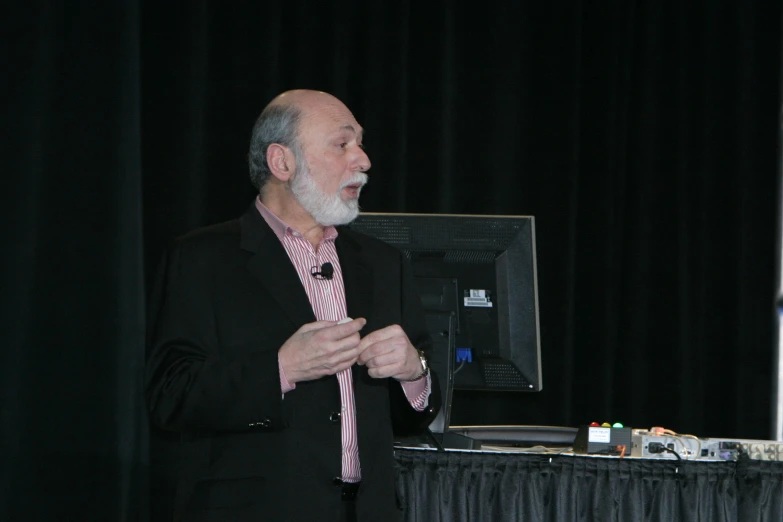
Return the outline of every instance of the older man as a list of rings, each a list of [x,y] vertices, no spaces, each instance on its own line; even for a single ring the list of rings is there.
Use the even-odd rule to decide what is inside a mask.
[[[400,252],[386,244],[343,227],[358,215],[358,199],[371,163],[362,146],[363,130],[345,104],[325,92],[300,90],[283,93],[269,103],[254,126],[249,157],[251,179],[260,194],[241,219],[197,230],[177,239],[164,257],[151,310],[146,389],[151,420],[162,428],[179,432],[175,519],[191,521],[392,521],[401,518],[394,487],[393,430],[408,432],[424,430],[441,407],[437,383],[427,367],[425,351],[430,343],[410,268]]]

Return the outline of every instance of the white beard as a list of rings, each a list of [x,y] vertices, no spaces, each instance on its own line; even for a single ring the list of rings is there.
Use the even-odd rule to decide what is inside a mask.
[[[340,185],[336,194],[329,194],[321,190],[312,177],[308,166],[302,162],[300,162],[294,175],[289,182],[289,187],[295,199],[321,226],[331,226],[348,224],[358,216],[359,210],[358,198],[344,201],[341,196],[341,192],[346,186],[357,183],[362,183],[359,193],[368,180],[368,175],[361,172],[357,173],[352,178]]]

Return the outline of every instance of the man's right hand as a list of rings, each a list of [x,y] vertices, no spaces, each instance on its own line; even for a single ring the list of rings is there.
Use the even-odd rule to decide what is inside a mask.
[[[318,321],[304,325],[286,341],[280,349],[278,357],[286,378],[291,385],[301,381],[315,380],[326,375],[335,374],[352,366],[361,352],[359,331],[366,325],[366,319],[360,318],[340,324],[332,321]]]

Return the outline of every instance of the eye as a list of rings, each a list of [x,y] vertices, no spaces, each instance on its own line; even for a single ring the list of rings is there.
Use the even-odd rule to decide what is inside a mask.
[[[339,145],[339,146],[341,149],[345,149],[347,146],[347,142],[341,142]]]

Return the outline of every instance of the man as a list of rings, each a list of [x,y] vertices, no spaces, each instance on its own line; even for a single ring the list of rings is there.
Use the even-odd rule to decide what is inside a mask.
[[[358,199],[371,164],[362,147],[363,130],[343,102],[324,92],[299,90],[282,93],[265,108],[254,127],[249,156],[251,180],[260,194],[241,219],[190,232],[175,242],[164,258],[152,302],[145,392],[152,421],[161,428],[179,432],[175,519],[191,521],[392,521],[400,518],[394,483],[393,432],[423,431],[436,415],[441,403],[436,377],[428,371],[424,351],[430,343],[410,268],[401,253],[387,244],[343,227],[358,215]]]

